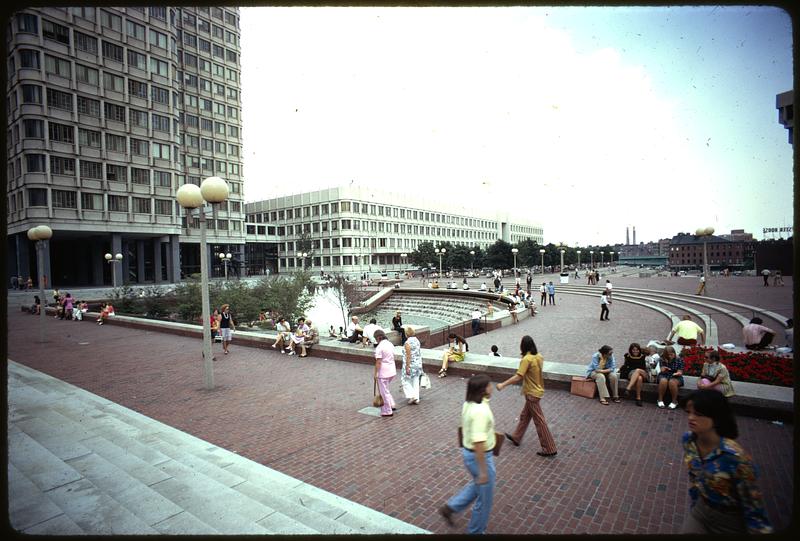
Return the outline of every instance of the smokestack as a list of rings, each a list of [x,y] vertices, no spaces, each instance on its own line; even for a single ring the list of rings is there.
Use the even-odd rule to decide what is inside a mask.
[[[626,226],[626,245],[630,245],[629,229],[630,228]]]
[[[633,226],[633,244],[636,245],[636,233],[635,226]]]

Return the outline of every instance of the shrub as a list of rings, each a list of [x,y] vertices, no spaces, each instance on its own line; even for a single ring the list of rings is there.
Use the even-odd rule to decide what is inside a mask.
[[[793,387],[793,359],[762,351],[730,352],[718,348],[721,358],[721,363],[727,367],[732,380],[771,385]],[[705,358],[705,352],[714,348],[692,347],[682,349],[682,355],[684,362],[684,374],[699,377]]]

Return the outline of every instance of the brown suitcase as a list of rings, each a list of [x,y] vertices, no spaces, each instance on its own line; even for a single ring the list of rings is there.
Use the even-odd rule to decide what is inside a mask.
[[[577,376],[573,376],[571,382],[571,386],[570,390],[571,394],[588,398],[594,398],[597,390],[595,381],[589,378]]]

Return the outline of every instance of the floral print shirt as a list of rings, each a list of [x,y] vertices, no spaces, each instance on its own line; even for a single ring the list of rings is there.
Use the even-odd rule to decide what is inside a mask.
[[[704,457],[701,457],[692,431],[683,435],[684,461],[689,473],[691,505],[695,505],[700,497],[712,508],[723,511],[734,511],[743,514],[748,533],[772,533],[772,528],[767,517],[761,492],[756,484],[757,472],[751,458],[734,439],[721,438],[719,446]]]

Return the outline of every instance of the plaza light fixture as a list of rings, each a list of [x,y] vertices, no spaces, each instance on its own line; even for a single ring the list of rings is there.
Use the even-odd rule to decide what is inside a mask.
[[[696,236],[702,237],[703,241],[703,276],[705,285],[702,292],[706,295],[708,295],[708,273],[707,250],[707,239],[714,233],[715,229],[711,226],[704,228],[698,228],[696,231]]]
[[[474,272],[474,260],[475,252],[474,250],[470,250],[471,260],[471,272]]]
[[[580,260],[581,250],[578,250],[576,251],[577,255],[577,269],[580,269]]]
[[[120,253],[113,255],[113,257],[111,253],[106,253],[103,258],[111,265],[112,277],[112,287],[117,287],[116,272],[116,264],[121,264],[124,256]]]
[[[402,253],[400,254],[402,270],[405,272],[407,264],[407,262],[406,264],[408,254],[406,253]]]
[[[210,322],[209,291],[209,265],[207,249],[206,226],[206,216],[204,208],[204,203],[210,203],[214,217],[216,213],[216,205],[223,202],[227,199],[229,192],[228,184],[221,177],[208,177],[199,186],[188,183],[183,185],[177,190],[176,197],[180,206],[186,210],[187,220],[187,230],[191,221],[192,209],[198,209],[200,228],[201,295],[202,309],[204,382],[206,390],[212,390],[214,386],[213,373],[213,361]]]
[[[590,250],[590,269],[593,269],[593,257],[594,251],[592,250]]]
[[[611,267],[613,267],[614,259],[614,251],[610,251],[610,263]]]
[[[439,259],[439,276],[441,279],[442,275],[442,256],[446,253],[446,249],[444,248],[438,249],[440,248],[435,248],[434,250],[437,255],[438,253]]]
[[[539,252],[541,256],[541,273],[543,277],[544,275],[544,259],[545,249],[540,249]]]
[[[517,254],[519,250],[516,248],[512,248],[511,252],[512,252],[514,260],[514,274],[515,280],[517,277]]]
[[[44,256],[47,241],[51,238],[53,233],[51,227],[44,225],[40,225],[29,229],[27,232],[28,239],[36,243],[38,277],[40,304],[40,314],[39,318],[40,332],[40,344],[45,341],[45,319],[46,306],[44,292],[45,273]]]
[[[228,279],[228,265],[232,258],[232,253],[219,253],[219,257],[221,262],[223,262],[224,266],[224,274],[226,283]]]
[[[603,261],[604,251],[601,251],[599,252],[601,257],[600,266],[602,269],[603,265]]]

